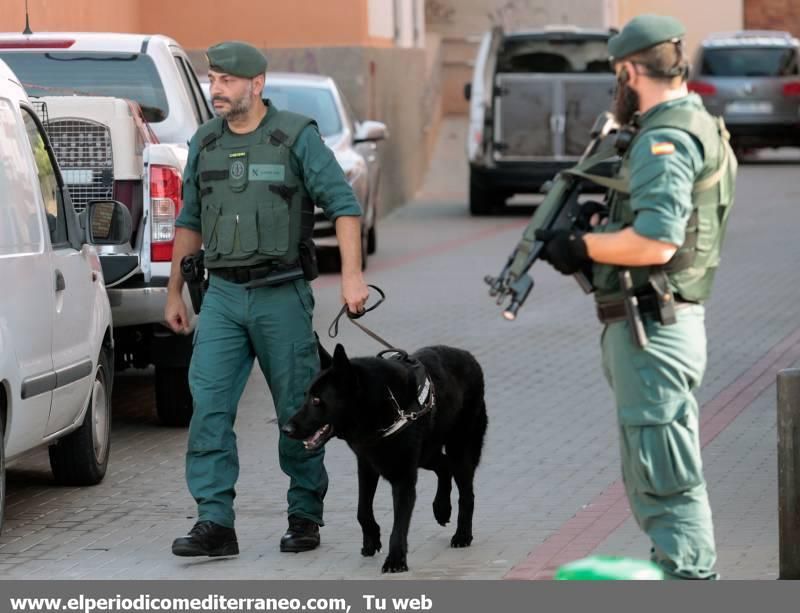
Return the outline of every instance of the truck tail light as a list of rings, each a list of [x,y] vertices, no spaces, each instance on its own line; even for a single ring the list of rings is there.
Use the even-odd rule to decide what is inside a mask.
[[[715,86],[713,84],[701,81],[690,81],[688,84],[689,91],[696,93],[701,96],[712,95],[716,94],[717,91]]]
[[[783,85],[783,95],[788,97],[791,96],[800,96],[800,81],[796,82],[790,82]]]
[[[150,207],[152,220],[151,225],[151,262],[167,262],[172,260],[175,232],[175,223],[182,205],[181,193],[182,183],[182,178],[179,170],[170,166],[152,165],[150,169]]]
[[[35,39],[25,38],[23,39],[15,39],[0,41],[0,49],[64,49],[72,47],[75,43],[75,39],[63,39],[43,38]]]

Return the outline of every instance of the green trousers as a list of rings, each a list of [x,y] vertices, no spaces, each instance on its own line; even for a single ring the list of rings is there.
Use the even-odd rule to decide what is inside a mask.
[[[303,280],[250,290],[212,275],[204,300],[194,339],[194,349],[189,372],[189,382],[194,401],[194,411],[190,426],[186,465],[186,477],[189,489],[198,504],[198,520],[208,520],[233,528],[235,487],[239,472],[239,465],[234,426],[238,405],[256,356],[272,395],[279,425],[285,424],[301,406],[308,386],[319,369],[319,359],[312,324],[314,301],[311,287]],[[281,469],[290,479],[288,494],[288,513],[300,516],[322,525],[323,499],[327,490],[328,480],[323,461],[324,449],[308,452],[300,441],[293,440],[280,433],[278,450]]]
[[[693,393],[702,380],[706,364],[706,340],[703,307],[699,305],[677,310],[678,323],[665,327],[653,320],[645,320],[649,343],[643,350],[633,343],[627,322],[616,322],[606,326],[601,343],[605,374],[615,394],[619,427],[623,478],[633,515],[652,541],[652,559],[672,578],[701,579],[716,578],[713,568],[716,558],[712,519],[700,453],[698,405]]]

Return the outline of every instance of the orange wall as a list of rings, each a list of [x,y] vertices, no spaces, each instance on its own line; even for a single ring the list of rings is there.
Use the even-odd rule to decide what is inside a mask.
[[[366,0],[140,0],[142,30],[149,32],[157,32],[170,35],[188,49],[201,49],[225,39],[243,40],[262,48],[318,46],[347,46],[365,44],[368,36]]]
[[[29,0],[32,31],[106,31],[159,33],[171,36],[187,49],[203,49],[223,39],[244,40],[262,48],[278,48],[316,46],[385,46],[385,41],[369,38],[367,0],[46,0]],[[24,26],[24,0],[0,0],[4,8],[0,14],[0,31],[22,31]]]
[[[140,0],[28,0],[31,28],[34,32],[39,31],[102,31],[135,32],[139,29]],[[25,0],[0,0],[0,31],[22,32],[25,24]]]

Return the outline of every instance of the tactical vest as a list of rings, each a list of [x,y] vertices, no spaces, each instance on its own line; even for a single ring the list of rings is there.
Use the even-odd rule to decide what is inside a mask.
[[[313,226],[313,205],[305,189],[302,178],[294,172],[291,162],[291,148],[304,128],[315,123],[312,119],[292,113],[270,108],[266,120],[254,131],[248,134],[233,134],[221,118],[216,118],[201,126],[198,132],[200,147],[198,163],[201,209],[201,224],[206,266],[211,269],[218,268],[260,265],[270,262],[289,265],[298,261],[299,241],[310,237]]]
[[[675,128],[687,132],[701,143],[704,154],[704,165],[695,182],[692,195],[693,209],[685,230],[685,240],[668,263],[659,267],[630,267],[634,291],[641,292],[648,286],[651,274],[658,271],[666,272],[672,290],[677,297],[686,301],[701,302],[709,297],[714,275],[720,260],[720,252],[735,191],[736,159],[728,143],[729,137],[721,118],[715,118],[700,109],[681,107],[659,110],[647,120],[623,156],[617,177],[608,182],[614,189],[610,195],[610,211],[607,225],[595,228],[596,232],[614,232],[633,225],[635,216],[631,206],[629,190],[630,154],[637,139],[646,131],[659,128]],[[619,266],[595,263],[592,270],[597,302],[618,301],[622,296],[618,275]]]

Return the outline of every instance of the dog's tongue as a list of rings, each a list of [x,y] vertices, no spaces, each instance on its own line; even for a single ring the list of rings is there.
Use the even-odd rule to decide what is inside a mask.
[[[315,432],[312,436],[304,441],[305,448],[310,450],[314,449],[320,445],[324,441],[326,436],[330,430],[331,426],[327,424]]]

